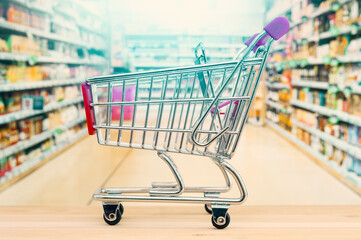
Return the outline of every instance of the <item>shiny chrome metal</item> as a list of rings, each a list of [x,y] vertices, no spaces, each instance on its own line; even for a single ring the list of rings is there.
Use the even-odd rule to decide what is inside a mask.
[[[181,194],[184,190],[184,183],[177,168],[175,164],[171,158],[166,152],[162,152],[158,151],[157,153],[160,158],[168,165],[177,183],[175,187],[173,187],[169,188],[168,186],[162,187],[153,188],[153,189],[149,191],[150,196],[151,195],[177,195]],[[173,189],[171,190],[164,190],[166,189]]]
[[[152,189],[146,188],[141,189],[133,188],[117,188],[115,192],[110,189],[98,189],[93,195],[93,200],[106,201],[129,201],[133,202],[146,201],[151,201],[156,202],[160,201],[173,202],[201,203],[221,203],[240,204],[244,202],[247,196],[247,192],[245,186],[241,177],[237,171],[228,163],[222,160],[220,163],[228,173],[232,176],[238,187],[240,194],[241,195],[237,198],[207,197],[195,197],[189,196],[185,197],[179,196],[175,196],[149,195],[150,196],[142,195],[129,195],[124,193],[144,193],[148,192]],[[170,188],[169,191],[174,189]],[[198,188],[201,189],[206,189],[204,188]]]
[[[267,32],[263,32],[253,39],[251,44],[240,52],[233,61],[207,64],[203,43],[196,47],[201,50],[201,54],[196,51],[196,66],[183,67],[137,73],[129,73],[91,78],[86,81],[91,87],[95,123],[93,127],[96,131],[99,144],[110,146],[144,149],[157,151],[159,156],[167,165],[175,178],[175,182],[153,182],[149,187],[127,188],[101,188],[94,193],[93,199],[111,203],[125,201],[138,201],[204,203],[220,212],[217,216],[217,223],[222,224],[225,220],[227,210],[231,204],[242,204],[248,195],[241,176],[227,161],[232,157],[237,145],[255,95],[273,38],[269,38],[265,46],[261,46],[253,53],[254,46]],[[176,165],[168,154],[169,152],[210,157],[222,174],[225,180],[225,185],[200,187],[196,186],[186,186]],[[239,193],[238,197],[223,197],[224,193],[230,190],[232,183],[236,183]],[[113,101],[113,91],[115,87],[122,87],[122,101]],[[112,110],[115,106],[121,109],[120,120],[112,120]],[[134,89],[134,99],[126,100],[127,89]],[[125,120],[126,111],[130,112],[133,117],[129,122]],[[107,99],[98,98],[98,93],[107,92]],[[199,197],[193,194],[199,192]]]
[[[204,115],[200,117],[195,126],[193,129],[191,136],[191,141],[195,144],[199,146],[207,147],[208,146],[218,138],[224,134],[229,128],[230,127],[225,127],[215,136],[209,140],[205,142],[201,143],[196,140],[196,135],[199,128],[204,121],[206,117],[211,111],[211,110],[220,97],[223,92],[228,84],[229,84],[233,77],[236,73],[237,70],[242,69],[242,67],[246,66],[244,61],[247,61],[248,54],[253,50],[251,48],[247,48],[244,55],[242,57],[234,68],[234,69],[223,85],[218,93],[214,98],[212,102],[209,106],[207,110],[205,111]],[[268,33],[264,31],[262,33],[257,36],[253,42],[256,43],[265,35]],[[265,58],[259,58],[263,60],[263,64],[264,66],[264,60],[265,62],[267,56],[266,54]],[[258,81],[260,76],[259,74]],[[253,65],[252,68],[253,70]],[[263,70],[263,66],[262,67]]]

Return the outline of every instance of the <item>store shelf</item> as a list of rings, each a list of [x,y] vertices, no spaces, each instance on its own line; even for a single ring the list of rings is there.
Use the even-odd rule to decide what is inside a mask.
[[[361,148],[352,145],[343,140],[337,138],[317,129],[316,129],[294,119],[291,120],[293,125],[298,127],[327,142],[349,154],[356,157],[361,156]]]
[[[83,97],[78,97],[78,98],[70,100],[64,100],[64,101],[46,105],[43,110],[23,110],[12,113],[5,114],[0,116],[0,124],[5,124],[10,122],[15,121],[33,116],[48,112],[65,107],[71,105],[79,103],[83,101]]]
[[[288,12],[290,12],[294,4],[294,3],[291,2],[293,1],[289,1],[289,4],[287,5],[278,6],[278,5],[272,8],[268,11],[266,15],[266,19],[268,22],[272,20],[277,17],[285,15]]]
[[[346,26],[341,28],[339,28],[337,33],[329,32],[331,31],[324,32],[319,34],[318,39],[316,39],[316,41],[335,37],[342,35],[347,34],[352,32],[352,28],[350,26]]]
[[[73,79],[68,79],[48,80],[29,82],[9,83],[5,84],[0,84],[0,92],[20,91],[25,90],[54,87],[59,86],[60,86],[72,85],[79,84],[85,81],[84,79],[72,78]]]
[[[292,81],[292,86],[295,87],[305,87],[312,88],[316,89],[327,90],[330,85],[328,82],[309,81],[307,80],[301,80],[297,81]],[[357,94],[361,94],[361,86],[355,86],[351,85],[349,86],[345,86],[342,88],[344,88],[348,87],[351,88],[352,93]]]
[[[319,58],[315,58],[311,57],[309,59],[308,57],[307,64],[310,65],[323,65],[324,63],[323,59]]]
[[[0,152],[0,159],[10,156],[28,148],[29,148],[54,136],[54,131],[59,130],[65,130],[86,121],[86,117],[82,117],[80,118],[75,120],[71,122],[57,128],[53,130],[49,130],[36,135],[27,140],[21,141],[16,144],[12,146],[7,147]]]
[[[326,6],[328,7],[320,8],[319,8],[315,11],[309,16],[302,16],[307,19],[307,21],[318,17],[324,14],[328,13],[332,11],[330,6]],[[301,19],[290,25],[290,29],[291,29],[303,23],[302,19]],[[353,0],[338,0],[337,2],[341,5],[345,4],[352,1]]]
[[[53,13],[52,9],[43,7],[43,6],[36,4],[30,3],[29,1],[19,0],[7,0],[10,2],[16,3],[30,10],[34,10],[40,12],[45,13],[49,15],[52,15]]]
[[[283,112],[284,113],[292,113],[292,109],[289,109],[283,106],[277,102],[271,101],[272,100],[267,100],[265,101],[266,105],[267,105],[278,110],[279,111]]]
[[[330,58],[338,61],[338,63],[345,63],[343,64],[352,63],[361,63],[361,54],[349,54],[347,55],[337,56],[333,58]],[[302,64],[306,65],[304,66],[311,65],[324,65],[326,64],[323,59],[310,57],[311,58],[299,60],[294,60],[296,61],[296,65],[293,67],[287,66],[290,68],[297,68],[302,67]],[[266,65],[270,68],[275,67],[280,64],[288,64],[288,62],[270,62]]]
[[[108,63],[104,60],[99,60],[79,59],[67,57],[60,56],[54,57],[56,56],[33,56],[25,54],[12,53],[6,52],[0,52],[0,60],[7,61],[22,61],[24,62],[29,61],[41,63],[59,63],[79,65],[105,65]]]
[[[356,63],[361,62],[361,54],[355,54],[351,55],[351,54],[349,55],[337,56],[336,59],[342,63]]]
[[[104,22],[106,22],[106,20],[103,15],[99,14],[99,12],[95,11],[93,10],[95,9],[89,8],[89,7],[87,3],[83,1],[75,0],[70,0],[72,1],[67,0],[63,2],[72,3],[73,3],[77,5],[77,8],[79,8],[86,11],[88,13],[92,15],[96,18]]]
[[[309,156],[317,163],[323,167],[328,171],[335,177],[343,182],[356,192],[361,195],[361,178],[356,175],[356,174],[349,172],[344,168],[340,167],[336,162],[327,160],[327,157],[317,151],[299,139],[294,135],[288,132],[280,127],[276,124],[266,119],[266,123],[274,130],[279,133],[288,140]]]
[[[284,51],[286,48],[287,47],[286,44],[278,44],[280,45],[276,45],[272,47],[270,52],[272,53],[280,51]]]
[[[1,191],[12,184],[20,180],[46,163],[59,154],[64,151],[75,143],[81,138],[87,136],[87,128],[81,130],[72,137],[61,142],[56,145],[51,147],[51,149],[44,152],[39,156],[33,159],[29,159],[20,165],[12,169],[12,171],[7,173],[4,177],[0,178],[0,191]]]
[[[297,81],[292,81],[292,86],[301,87],[307,87],[311,88],[318,89],[326,90],[328,88],[329,84],[328,82],[311,81],[305,80],[299,80]]]
[[[275,82],[276,83],[268,82],[266,83],[267,87],[275,89],[290,89],[290,86],[287,84]]]
[[[40,134],[34,136],[27,140],[21,141],[16,144],[12,146],[7,147],[0,152],[0,159],[4,158],[23,150],[33,146],[39,143],[48,139],[52,136],[52,132],[51,131],[47,131]]]
[[[290,103],[291,105],[305,109],[314,112],[327,116],[334,116],[338,118],[342,121],[359,126],[361,127],[361,117],[357,117],[357,116],[340,111],[327,108],[327,107],[320,106],[315,104],[307,103],[297,100],[291,100]]]
[[[43,31],[43,30],[36,29],[31,27],[25,26],[19,24],[8,22],[4,19],[0,19],[0,29],[8,30],[17,32],[25,34],[30,34],[34,35],[51,40],[53,40],[67,43],[82,47],[100,49],[98,48],[100,47],[93,44],[82,42],[84,41],[78,41],[74,40],[73,41],[71,37],[64,37],[60,35]],[[102,50],[101,46],[100,50]]]
[[[78,118],[68,123],[65,123],[65,124],[54,129],[53,132],[56,131],[60,130],[65,131],[65,130],[73,127],[86,121],[86,117],[84,116],[80,117],[78,117]],[[82,115],[84,115],[83,113]]]
[[[6,52],[0,52],[0,60],[11,61],[28,61],[30,57],[29,55],[21,54]]]
[[[59,63],[79,65],[98,65],[102,66],[107,64],[108,63],[104,60],[99,60],[79,59],[67,57],[63,57],[59,56],[60,57],[46,56],[38,56],[40,57],[36,57],[36,61],[40,63]]]
[[[167,63],[161,62],[163,63],[158,63],[146,62],[148,63],[135,62],[135,64],[133,66],[136,68],[151,68],[151,69],[174,68],[182,66],[187,66],[184,64],[170,63],[169,64]]]

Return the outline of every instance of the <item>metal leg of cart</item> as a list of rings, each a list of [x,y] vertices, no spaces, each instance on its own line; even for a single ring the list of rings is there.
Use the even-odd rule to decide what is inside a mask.
[[[226,184],[224,187],[185,187],[184,183],[175,163],[166,152],[158,152],[158,156],[167,164],[175,178],[175,182],[153,182],[151,187],[125,188],[102,188],[97,190],[93,195],[93,199],[103,201],[104,215],[104,219],[108,224],[113,225],[117,224],[121,219],[124,209],[123,205],[119,202],[132,201],[145,201],[162,202],[162,201],[173,202],[204,203],[207,211],[212,214],[211,221],[214,226],[221,229],[227,227],[230,221],[230,217],[227,212],[231,204],[241,204],[246,198],[247,192],[241,177],[237,171],[227,162],[219,158],[211,158],[214,163],[218,166],[224,177]],[[230,190],[232,183],[229,176],[230,174],[235,181],[240,191],[240,198],[222,198],[220,194]],[[179,196],[186,192],[203,193],[204,197],[197,197]],[[147,195],[129,195],[133,193],[147,193]]]

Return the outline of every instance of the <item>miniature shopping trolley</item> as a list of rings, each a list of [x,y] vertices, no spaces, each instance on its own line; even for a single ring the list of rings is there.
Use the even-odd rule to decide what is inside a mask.
[[[105,221],[112,226],[121,220],[124,209],[121,202],[134,201],[181,202],[205,204],[206,211],[212,215],[211,220],[214,226],[221,229],[227,227],[231,219],[227,212],[231,204],[242,204],[246,198],[247,192],[241,177],[234,167],[227,160],[232,158],[245,123],[265,64],[272,41],[277,40],[289,30],[289,23],[285,18],[279,17],[266,26],[262,32],[253,36],[233,61],[209,64],[204,62],[198,61],[200,65],[142,72],[121,74],[90,78],[82,86],[89,135],[96,134],[99,144],[109,146],[155,150],[160,158],[165,162],[170,169],[174,177],[174,182],[153,182],[150,187],[134,188],[100,188],[94,194],[92,199],[102,201],[104,212],[103,216]],[[177,167],[168,153],[178,153],[209,157],[221,171],[225,180],[225,186],[218,187],[190,187],[186,186]],[[240,197],[233,198],[221,196],[231,188],[232,178],[235,182],[240,192]],[[120,109],[120,118],[114,118],[114,109]],[[200,57],[205,58],[204,53]]]

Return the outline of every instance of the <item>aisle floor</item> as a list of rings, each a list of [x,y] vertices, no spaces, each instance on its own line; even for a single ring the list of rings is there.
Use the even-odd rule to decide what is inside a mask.
[[[91,196],[94,190],[102,186],[116,187],[143,186],[150,186],[151,181],[172,181],[172,176],[162,161],[158,159],[156,152],[123,148],[106,147],[98,145],[95,137],[91,136],[84,139],[30,175],[0,193],[0,205],[89,205],[100,204],[91,200]],[[247,125],[234,158],[230,161],[240,172],[246,184],[249,196],[245,204],[252,205],[328,205],[361,204],[361,197],[355,193],[311,160],[287,141],[268,128]],[[215,165],[209,159],[187,155],[173,154],[175,160],[186,184],[193,185],[203,185],[220,186],[224,182],[221,175]],[[230,194],[237,194],[236,188]]]

